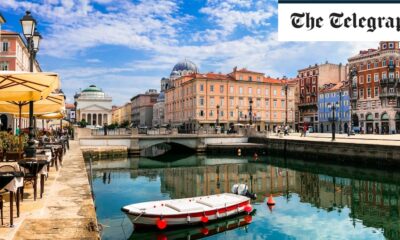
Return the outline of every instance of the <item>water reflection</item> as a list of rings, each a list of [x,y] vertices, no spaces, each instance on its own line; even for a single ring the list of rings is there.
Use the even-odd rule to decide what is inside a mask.
[[[309,163],[294,159],[260,158],[259,162],[252,162],[252,158],[245,158],[192,156],[175,162],[161,162],[146,158],[103,161],[94,163],[94,189],[96,196],[97,211],[100,222],[109,226],[104,232],[103,239],[127,239],[132,231],[130,223],[119,210],[124,205],[143,201],[196,196],[220,193],[229,191],[234,183],[246,182],[259,197],[255,206],[257,212],[248,228],[249,232],[245,234],[237,229],[214,235],[211,239],[222,239],[240,237],[247,239],[259,238],[340,239],[400,239],[399,230],[399,177],[397,173],[367,169],[358,169],[332,165]],[[271,213],[265,204],[265,197],[272,194],[278,203]],[[140,233],[140,237],[134,233],[132,239],[151,239],[152,233]]]

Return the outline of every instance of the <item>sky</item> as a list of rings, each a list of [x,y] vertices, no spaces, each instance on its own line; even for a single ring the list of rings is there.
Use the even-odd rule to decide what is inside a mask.
[[[283,42],[277,40],[277,21],[278,7],[277,0],[55,0],[1,0],[0,11],[8,22],[1,27],[5,30],[22,32],[19,20],[29,9],[37,22],[39,31],[43,37],[37,57],[43,71],[59,72],[62,82],[62,87],[67,96],[67,101],[72,102],[74,93],[94,83],[112,97],[114,105],[121,105],[137,94],[142,93],[151,88],[160,90],[160,79],[168,76],[176,63],[185,59],[192,61],[197,65],[201,73],[214,72],[230,73],[235,66],[265,73],[268,77],[297,76],[297,70],[316,63],[346,63],[348,58],[363,49],[374,48],[378,46],[376,42]]]

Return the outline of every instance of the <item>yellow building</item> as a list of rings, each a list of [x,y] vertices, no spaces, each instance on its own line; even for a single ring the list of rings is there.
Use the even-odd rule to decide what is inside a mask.
[[[293,126],[295,115],[295,81],[289,81],[286,79],[276,79],[266,76],[262,73],[251,71],[244,69],[237,70],[236,66],[230,74],[219,74],[213,73],[201,74],[196,72],[181,76],[175,79],[171,79],[168,87],[165,92],[165,121],[173,126],[180,126],[186,129],[191,129],[195,130],[201,127],[206,128],[220,125],[224,131],[235,124],[247,124],[251,122],[255,125],[258,131],[266,130],[271,130],[276,126],[285,124],[286,119],[289,126]],[[287,96],[285,93],[285,86],[287,86]]]
[[[129,102],[119,107],[113,106],[112,115],[112,123],[116,123],[120,125],[125,122],[128,122],[129,124],[132,122],[131,117],[131,102]]]

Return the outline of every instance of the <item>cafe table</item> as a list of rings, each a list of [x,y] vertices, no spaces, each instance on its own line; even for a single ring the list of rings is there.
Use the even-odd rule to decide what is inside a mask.
[[[34,200],[36,200],[37,196],[37,176],[40,175],[40,197],[42,198],[44,190],[44,179],[48,172],[47,167],[50,162],[50,160],[47,155],[37,155],[36,157],[32,158],[25,158],[22,160],[18,161],[18,165],[23,169],[25,173],[29,173],[29,175],[33,177],[34,183]]]
[[[17,217],[19,217],[19,212],[20,208],[19,197],[20,199],[19,189],[23,187],[23,172],[18,171],[20,170],[14,171],[1,171],[1,167],[0,170],[0,189],[9,191],[10,197],[10,227],[13,227],[13,209],[14,195],[16,194]],[[1,164],[0,166],[9,165],[13,165],[11,164]],[[18,169],[20,168],[15,168]]]

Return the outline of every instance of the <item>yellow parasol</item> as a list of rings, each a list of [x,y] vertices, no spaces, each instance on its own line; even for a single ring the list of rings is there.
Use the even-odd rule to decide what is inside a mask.
[[[62,94],[57,94],[51,93],[53,94],[48,95],[45,99],[35,102],[33,110],[34,114],[35,115],[39,114],[50,113],[58,111],[65,105],[65,96]],[[16,114],[16,113],[24,115],[29,114],[29,102],[13,101],[0,101],[0,112],[5,113],[11,113]]]
[[[55,73],[38,72],[36,73],[20,72],[6,71],[0,71],[0,101],[16,101],[20,102],[37,101],[44,99],[51,93],[60,88],[60,81],[58,75]]]

